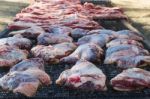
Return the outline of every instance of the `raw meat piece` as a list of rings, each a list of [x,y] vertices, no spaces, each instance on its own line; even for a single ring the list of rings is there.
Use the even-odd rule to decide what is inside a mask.
[[[4,90],[13,91],[15,93],[20,93],[25,95],[29,97],[33,96],[36,92],[39,86],[42,85],[48,85],[52,83],[51,79],[47,73],[45,73],[44,68],[44,61],[40,58],[32,58],[30,59],[26,59],[17,64],[13,66],[12,67],[8,73],[2,77],[0,79],[0,87]]]
[[[106,81],[106,77],[100,69],[98,68],[93,64],[89,62],[84,60],[82,60],[78,61],[71,69],[66,70],[61,73],[59,77],[56,81],[56,84],[73,88],[85,90],[92,90],[103,91],[107,90],[105,83]]]
[[[0,45],[7,45],[17,47],[23,49],[30,49],[32,44],[32,43],[29,39],[17,36],[13,36],[15,37],[9,37],[0,39]]]
[[[115,46],[109,47],[106,51],[106,57],[110,56],[110,55],[119,51],[130,50],[131,50],[138,54],[143,53],[145,53],[145,55],[149,55],[149,52],[146,50],[140,47],[133,45],[117,45],[119,46]],[[128,55],[130,54],[125,54]]]
[[[38,45],[32,48],[31,51],[34,56],[35,57],[39,57],[45,59],[43,60],[49,63],[58,63],[60,58],[64,57],[68,55],[76,49],[76,45],[72,43],[64,42],[66,43],[62,43],[51,46],[52,45],[46,46],[42,45]]]
[[[45,33],[45,32],[41,27],[37,26],[32,26],[34,27],[31,27],[27,29],[16,31],[10,32],[9,35],[15,35],[19,34],[23,36],[23,37],[30,38],[37,38],[37,36],[43,33]]]
[[[40,85],[40,83],[38,79],[28,74],[25,74],[27,75],[20,73],[22,72],[15,72],[11,73],[7,73],[9,74],[2,76],[4,77],[0,78],[0,85],[3,90],[7,90],[12,91],[15,93],[16,93],[18,92],[23,94],[27,96],[33,96],[37,90],[39,85]]]
[[[72,30],[71,35],[73,38],[77,39],[77,38],[80,38],[87,35],[91,35],[91,34],[102,34],[105,35],[106,34],[112,37],[112,38],[115,38],[114,32],[115,33],[115,31],[112,31],[112,30],[106,30],[106,29],[95,29],[90,31],[88,30],[77,28]],[[114,36],[114,37],[113,37]]]
[[[38,44],[41,45],[46,45],[53,44],[57,44],[65,42],[70,42],[70,43],[74,40],[72,38],[67,35],[63,34],[59,34],[47,33],[42,33],[44,34],[40,34],[37,39],[38,40]]]
[[[36,92],[39,86],[42,85],[47,85],[51,84],[51,81],[49,75],[47,74],[43,71],[38,69],[33,69],[35,70],[31,69],[32,70],[28,69],[24,71],[18,71],[10,72],[2,77],[1,79],[0,77],[0,86],[1,86],[3,90],[7,90],[12,91],[15,93],[21,93],[29,97],[33,96]]]
[[[95,44],[91,43],[92,44],[88,43],[86,44],[80,45],[73,53],[68,56],[61,59],[61,62],[66,63],[72,63],[70,64],[74,63],[72,64],[77,63],[75,62],[81,59],[86,60],[90,62],[97,63],[101,63],[103,54],[103,52],[102,48]]]
[[[113,35],[116,35],[117,38],[126,39],[136,40],[139,41],[143,41],[143,36],[133,31],[127,30],[122,30],[117,32]]]
[[[109,8],[111,7],[104,7],[97,5],[92,4],[94,3],[86,3],[88,2],[84,3],[83,8],[84,6],[83,10],[84,9],[81,13],[86,14],[84,15],[89,15],[93,17],[93,19],[127,19],[127,15],[126,17],[123,13],[123,10],[121,8],[115,7]]]
[[[31,59],[26,59],[13,66],[10,70],[10,72],[17,71],[24,71],[28,69],[39,69],[44,71],[44,63],[43,59],[39,58],[29,58]]]
[[[96,30],[92,30],[87,33],[88,35],[93,34],[106,34],[113,37],[113,35],[115,39],[115,34],[114,36],[115,31],[107,29],[94,29]]]
[[[101,26],[96,22],[90,19],[83,15],[82,16],[75,13],[76,14],[68,15],[64,16],[66,17],[62,17],[60,21],[62,21],[60,23],[65,26],[67,26],[72,28],[76,28],[89,29],[89,30],[92,29],[100,29],[104,27]]]
[[[59,34],[63,34],[70,35],[70,34],[72,30],[72,28],[64,26],[53,25],[55,26],[51,26],[49,27],[49,31],[50,33]]]
[[[138,46],[144,48],[144,45],[143,47],[142,43],[139,42],[134,40],[128,39],[115,39],[113,40],[106,44],[108,45],[105,46],[109,47],[118,46],[123,44],[124,45],[133,45]]]
[[[36,24],[29,22],[19,21],[15,21],[17,22],[14,22],[8,25],[8,29],[11,30],[19,30],[26,29],[31,27],[36,26]]]
[[[117,64],[117,67],[124,69],[138,67],[146,66],[146,65],[150,64],[150,56],[138,55],[133,55],[132,53],[134,52],[130,51],[131,52],[133,52],[131,53],[129,53],[129,50],[128,53],[126,52],[125,51],[123,55],[121,52],[119,52],[114,54],[105,59],[104,63],[106,64],[110,64],[115,63]],[[125,55],[125,54],[132,54],[132,55],[126,56]]]
[[[71,37],[74,37],[72,38],[77,39],[82,37],[86,35],[88,34],[86,33],[90,30],[87,30],[79,28],[76,28],[72,30],[71,33]]]
[[[143,66],[147,66],[145,65],[150,64],[150,55],[148,51],[139,47],[135,46],[127,45],[129,46],[124,47],[126,46],[119,47],[121,48],[119,49],[116,47],[111,48],[115,50],[113,51],[114,50],[108,51],[109,49],[106,51],[106,57],[104,61],[105,64],[111,64],[115,63],[118,65],[116,66],[123,69],[130,68]]]
[[[145,88],[150,88],[150,72],[139,68],[131,68],[133,69],[128,69],[123,71],[123,72],[119,74],[115,77],[111,79],[111,84],[115,90],[122,91],[128,91],[139,90]]]
[[[93,35],[88,35],[83,37],[78,40],[77,44],[79,45],[89,43],[94,43],[100,46],[101,47],[103,47],[107,44],[106,43],[110,41],[113,37],[112,35],[104,34],[91,34]]]
[[[28,53],[29,52],[25,50],[21,50],[15,47],[6,45],[1,45],[0,48],[0,67],[11,67],[15,64],[25,59],[27,59]]]

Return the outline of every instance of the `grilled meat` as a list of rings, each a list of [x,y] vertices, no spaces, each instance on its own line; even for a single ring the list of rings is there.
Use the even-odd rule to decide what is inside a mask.
[[[75,62],[81,59],[86,60],[90,62],[97,63],[101,63],[102,58],[103,54],[103,52],[102,48],[95,44],[91,43],[92,44],[88,43],[86,44],[80,45],[73,53],[68,56],[61,59],[61,62],[66,63],[71,63],[72,64],[77,63]]]
[[[150,86],[150,72],[142,69],[136,68],[131,68],[133,69],[128,69],[123,71],[123,72],[119,74],[115,77],[111,79],[111,84],[115,90],[122,91],[130,91],[137,90],[145,88],[149,88]]]
[[[144,48],[144,46],[139,42],[134,40],[128,39],[116,39],[114,40],[113,40],[106,44],[108,45],[105,46],[109,47],[118,46],[123,44],[124,45],[134,45]]]
[[[25,50],[21,50],[15,47],[6,45],[1,45],[0,48],[0,67],[10,67],[19,62],[22,60],[26,59],[28,55],[28,51]]]
[[[70,42],[70,43],[74,40],[72,38],[67,35],[61,34],[45,33],[41,34],[40,34],[37,39],[38,40],[38,44],[41,45],[47,45],[52,44],[56,44],[64,42]]]
[[[56,81],[56,84],[61,85],[62,85],[73,88],[85,90],[90,90],[105,91],[107,89],[105,84],[106,78],[106,77],[100,69],[98,68],[93,64],[85,60],[81,60],[79,61],[70,69],[66,70],[61,73],[59,77]]]
[[[31,44],[32,44],[30,40],[26,38],[15,36],[13,37],[9,37],[0,39],[0,45],[7,45],[17,47],[23,49],[30,49],[31,48]]]
[[[72,43],[64,42],[66,43],[62,43],[51,46],[52,45],[46,46],[42,45],[38,45],[32,48],[31,51],[34,56],[35,57],[39,57],[44,59],[44,61],[51,63],[58,63],[60,58],[64,57],[68,55],[76,49],[76,45]]]

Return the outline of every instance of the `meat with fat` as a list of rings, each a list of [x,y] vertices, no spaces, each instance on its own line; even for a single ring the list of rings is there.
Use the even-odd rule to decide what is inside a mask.
[[[49,63],[58,63],[60,59],[66,56],[67,56],[75,50],[77,46],[75,44],[66,42],[64,43],[56,44],[52,46],[50,44],[49,46],[39,45],[36,46],[31,49],[31,53],[35,56],[33,57],[39,57],[45,59],[43,60]]]
[[[30,49],[32,45],[32,43],[29,39],[18,36],[16,36],[12,37],[2,38],[0,40],[0,45],[7,45],[17,47],[23,49]]]
[[[57,80],[56,79],[56,84],[63,86],[65,86],[71,88],[86,90],[90,90],[103,91],[107,90],[106,86],[105,82],[106,84],[106,77],[102,71],[93,64],[85,60],[80,60],[70,69],[68,69],[62,72]]]
[[[63,34],[47,33],[42,33],[44,34],[40,34],[37,39],[39,45],[44,45],[57,44],[65,42],[71,42],[69,43],[73,42],[73,40],[70,36]]]
[[[125,70],[124,71],[113,78],[112,78],[110,82],[113,88],[114,89],[118,91],[128,91],[139,90],[145,88],[150,88],[150,72],[139,68],[134,68]]]
[[[17,63],[25,59],[27,59],[28,55],[28,51],[26,50],[22,50],[18,48],[11,46],[5,45],[1,45],[0,48],[0,67],[11,67]]]
[[[106,50],[106,56],[104,62],[106,64],[112,64],[116,63],[118,65],[116,66],[123,69],[137,67],[145,66],[149,64],[150,64],[150,55],[148,51],[140,47],[132,45],[121,45],[117,46],[111,47]]]
[[[136,32],[128,30],[122,30],[117,32],[113,35],[116,35],[116,38],[127,39],[135,40],[139,41],[143,41],[143,36]]]
[[[23,30],[15,31],[10,32],[9,35],[18,35],[19,34],[23,36],[23,37],[30,38],[37,38],[37,36],[43,33],[45,33],[45,32],[41,27],[37,26],[34,26]]]
[[[105,46],[110,47],[121,45],[134,45],[144,48],[144,46],[142,45],[143,44],[135,40],[129,39],[115,39],[113,40],[106,44],[108,45]]]
[[[103,49],[97,45],[92,43],[86,43],[88,44],[84,44],[79,46],[78,47],[73,53],[68,56],[61,59],[61,62],[64,63],[74,64],[79,60],[81,59],[86,60],[90,62],[97,63],[101,63],[102,61],[103,53]]]
[[[100,47],[104,47],[108,41],[109,43],[110,39],[111,41],[113,37],[112,35],[104,34],[92,34],[90,35],[84,36],[78,40],[77,44],[80,45],[88,43],[93,43],[99,45]]]
[[[10,72],[17,71],[24,71],[28,69],[39,69],[44,71],[44,63],[43,59],[39,58],[29,58],[31,59],[26,59],[13,66],[10,70]]]
[[[0,85],[3,90],[12,91],[15,93],[20,93],[25,95],[26,96],[30,97],[34,95],[37,91],[38,87],[42,85],[42,86],[51,84],[52,82],[50,77],[46,72],[45,74],[44,67],[44,63],[42,59],[38,58],[31,58],[33,59],[28,59],[24,60],[21,62],[12,67],[8,73],[2,77],[0,79]]]

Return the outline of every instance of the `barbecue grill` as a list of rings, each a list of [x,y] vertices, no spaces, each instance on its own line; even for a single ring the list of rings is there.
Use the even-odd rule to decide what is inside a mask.
[[[109,98],[114,99],[135,98],[150,99],[150,89],[145,89],[141,91],[123,92],[113,90],[109,83],[110,79],[117,75],[117,74],[121,72],[121,70],[118,70],[115,65],[113,65],[97,64],[96,66],[102,69],[102,70],[107,77],[106,86],[107,84],[108,90],[104,92],[87,91],[83,90],[78,90],[70,89],[58,86],[55,83],[56,80],[59,76],[61,72],[68,68],[70,68],[70,65],[65,64],[51,65],[46,64],[45,67],[46,72],[52,77],[53,84],[47,87],[40,87],[37,92],[35,96],[32,97],[36,99],[39,98],[65,98],[71,99],[73,98],[78,99],[76,98],[85,99],[89,98],[92,99],[100,99],[104,98],[107,99]],[[128,25],[123,22],[125,21],[107,20],[97,20],[99,19],[95,20],[98,21],[103,27],[107,29],[118,30],[127,29],[131,29]],[[5,92],[0,90],[0,98],[16,98],[20,99],[27,98],[27,97],[20,94],[19,93],[15,94],[11,92]],[[89,0],[90,2],[95,1],[92,3],[97,3],[110,4],[110,1],[111,0]],[[7,35],[10,31],[9,32],[6,28],[4,31],[0,33],[0,38],[6,37],[9,35]],[[7,73],[9,69],[7,68],[1,68],[0,71],[0,77]],[[149,50],[149,46],[146,44],[148,43],[143,42],[145,47]],[[146,67],[143,68],[150,71],[150,68]],[[82,2],[85,2],[85,0],[82,0]],[[109,1],[109,2],[105,2],[103,1]]]

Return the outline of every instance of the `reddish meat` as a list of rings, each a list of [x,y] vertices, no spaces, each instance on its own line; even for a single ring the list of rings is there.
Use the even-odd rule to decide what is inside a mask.
[[[106,81],[106,77],[102,71],[93,64],[85,60],[80,60],[70,69],[66,70],[61,73],[59,77],[56,81],[56,84],[61,85],[62,85],[73,88],[77,89],[88,90],[92,90],[103,91],[107,90],[105,83]]]

